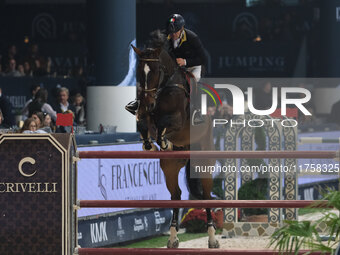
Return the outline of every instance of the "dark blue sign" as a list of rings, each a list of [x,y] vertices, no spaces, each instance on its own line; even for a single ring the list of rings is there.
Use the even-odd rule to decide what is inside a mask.
[[[101,217],[89,220],[85,220],[79,219],[78,224],[78,242],[81,247],[101,247],[138,239],[161,234],[169,230],[170,223],[172,215],[172,211],[169,209],[150,209],[152,210],[140,211],[133,211],[129,213],[121,213],[111,216]]]

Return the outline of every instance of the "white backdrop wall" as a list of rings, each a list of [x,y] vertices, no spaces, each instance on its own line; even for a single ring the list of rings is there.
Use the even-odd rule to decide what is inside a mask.
[[[117,132],[136,132],[136,119],[134,115],[125,110],[125,105],[136,98],[136,86],[123,86],[119,87],[115,86],[91,86],[87,88],[87,110],[88,130],[98,131],[99,124],[117,126]]]

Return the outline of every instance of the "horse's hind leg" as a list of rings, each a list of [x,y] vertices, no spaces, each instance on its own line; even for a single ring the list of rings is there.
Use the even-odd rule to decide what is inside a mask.
[[[206,208],[207,216],[207,225],[209,238],[208,241],[208,247],[211,248],[219,248],[220,246],[218,241],[215,236],[215,232],[216,228],[211,215],[211,210],[210,208]]]
[[[171,200],[181,200],[181,191],[178,184],[178,174],[181,168],[185,164],[185,160],[162,159],[160,161],[161,167],[164,173],[167,187],[171,195]],[[170,248],[178,248],[179,244],[179,240],[177,236],[178,228],[178,218],[179,208],[173,208],[173,214],[170,229],[170,236],[168,240],[167,247]]]
[[[210,208],[206,208],[207,216],[207,226],[209,238],[208,241],[208,247],[211,248],[219,248],[219,243],[215,236],[215,232],[216,228],[213,221]],[[205,179],[201,179],[201,181],[203,189],[203,198],[206,199],[211,199],[211,195],[210,194],[212,187],[212,179],[210,178],[203,178]]]

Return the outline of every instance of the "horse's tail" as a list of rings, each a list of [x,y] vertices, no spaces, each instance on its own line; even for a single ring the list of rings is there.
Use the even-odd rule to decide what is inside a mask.
[[[203,193],[201,189],[201,183],[199,178],[190,178],[190,172],[191,168],[190,159],[189,159],[186,165],[186,181],[188,189],[190,194],[193,198],[194,199],[202,200],[203,198]]]

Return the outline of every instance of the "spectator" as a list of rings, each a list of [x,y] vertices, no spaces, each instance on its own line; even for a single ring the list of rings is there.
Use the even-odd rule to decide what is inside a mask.
[[[34,62],[34,68],[33,75],[36,76],[46,76],[48,74],[46,68],[45,69],[44,65],[40,59],[35,59]]]
[[[215,115],[216,111],[216,106],[209,106],[207,109],[207,115],[211,117],[212,119]]]
[[[35,132],[37,129],[38,125],[35,120],[34,118],[29,118],[25,120],[22,128],[20,131],[20,133],[28,133]]]
[[[44,113],[44,118],[43,127],[42,129],[49,133],[54,133],[56,130],[56,128],[53,122],[51,117],[48,113]]]
[[[48,75],[52,75],[52,64],[53,66],[52,62],[52,59],[49,57],[48,57],[46,65],[46,72]],[[53,75],[56,75],[56,73],[53,73]]]
[[[340,126],[340,100],[338,101],[332,105],[331,112],[329,118],[329,122],[331,123],[335,123]]]
[[[17,51],[17,47],[13,44],[9,46],[7,54],[2,60],[2,62],[4,69],[5,70],[9,69],[9,61],[12,59],[18,60]]]
[[[36,84],[35,84],[31,86],[31,95],[32,95],[31,99],[30,99],[26,102],[24,107],[21,112],[25,119],[29,117],[29,112],[28,108],[29,104],[33,101],[37,92],[40,88],[40,85]]]
[[[37,60],[41,59],[40,55],[39,54],[39,48],[38,44],[35,43],[31,45],[28,55],[26,58],[26,59],[29,63],[32,68],[34,65],[35,60]]]
[[[22,133],[47,133],[47,132],[41,129],[38,129],[38,124],[34,118],[29,118],[25,120],[22,129],[19,131]]]
[[[26,76],[33,76],[33,71],[32,71],[30,63],[27,61],[25,61],[24,64],[24,71]]]
[[[254,100],[254,105],[255,109],[260,110],[266,110],[271,108],[272,104],[272,86],[270,82],[266,82],[262,87],[259,91],[258,89],[254,94],[254,97],[253,102]]]
[[[9,66],[7,71],[6,74],[7,76],[14,77],[19,77],[23,75],[16,69],[16,60],[14,59],[10,59],[9,62],[8,66]]]
[[[18,71],[20,74],[20,76],[26,76],[24,69],[24,68],[23,64],[19,64],[18,67]]]
[[[80,89],[80,94],[86,97],[87,86],[89,82],[85,73],[84,72],[84,68],[82,66],[78,65],[79,66],[74,67],[72,72],[72,76],[76,78],[78,81],[78,86]]]
[[[55,108],[58,114],[59,113],[73,113],[73,117],[75,117],[75,111],[76,113],[75,107],[74,105],[69,103],[68,98],[69,100],[69,90],[65,87],[61,87],[58,91],[58,102]],[[61,133],[69,132],[70,129],[71,131],[70,127],[57,126],[56,132]]]
[[[313,115],[305,115],[298,111],[298,118],[299,124],[311,124],[315,123],[317,119],[315,117],[315,107],[312,101],[307,101],[309,102],[304,103],[304,107]],[[288,93],[287,98],[304,98],[306,94],[302,93],[292,93],[289,95]],[[300,88],[306,88],[305,84],[303,83],[302,83],[297,86]],[[313,93],[311,90],[311,94],[313,95]],[[291,105],[290,107],[292,107]],[[289,109],[289,106],[288,107]]]
[[[1,124],[2,124],[4,117],[3,119],[3,115],[1,109],[0,110],[0,127],[1,129]]]
[[[31,116],[34,112],[39,111],[50,114],[50,115],[55,122],[57,117],[56,112],[47,102],[48,93],[46,89],[42,88],[40,89],[39,89],[35,96],[34,100],[30,103],[28,107],[29,111],[29,116]]]
[[[1,58],[0,59],[0,77],[5,75],[3,72],[3,70],[1,62]],[[1,54],[0,56],[1,57]]]
[[[0,110],[2,113],[3,119],[1,124],[0,125],[3,128],[9,128],[15,125],[15,120],[14,116],[12,112],[12,106],[9,100],[2,94],[2,90],[0,86]]]
[[[43,127],[44,118],[44,114],[40,111],[37,111],[33,113],[31,117],[35,120],[37,124],[37,128],[39,129]]]
[[[75,123],[78,125],[84,125],[86,120],[85,119],[85,102],[83,96],[79,93],[78,92],[75,96],[74,102],[75,110]]]
[[[72,111],[74,113],[76,112],[75,107],[75,106],[69,103],[69,90],[65,87],[61,87],[58,91],[58,102],[55,108],[57,113],[64,113],[68,111]]]

